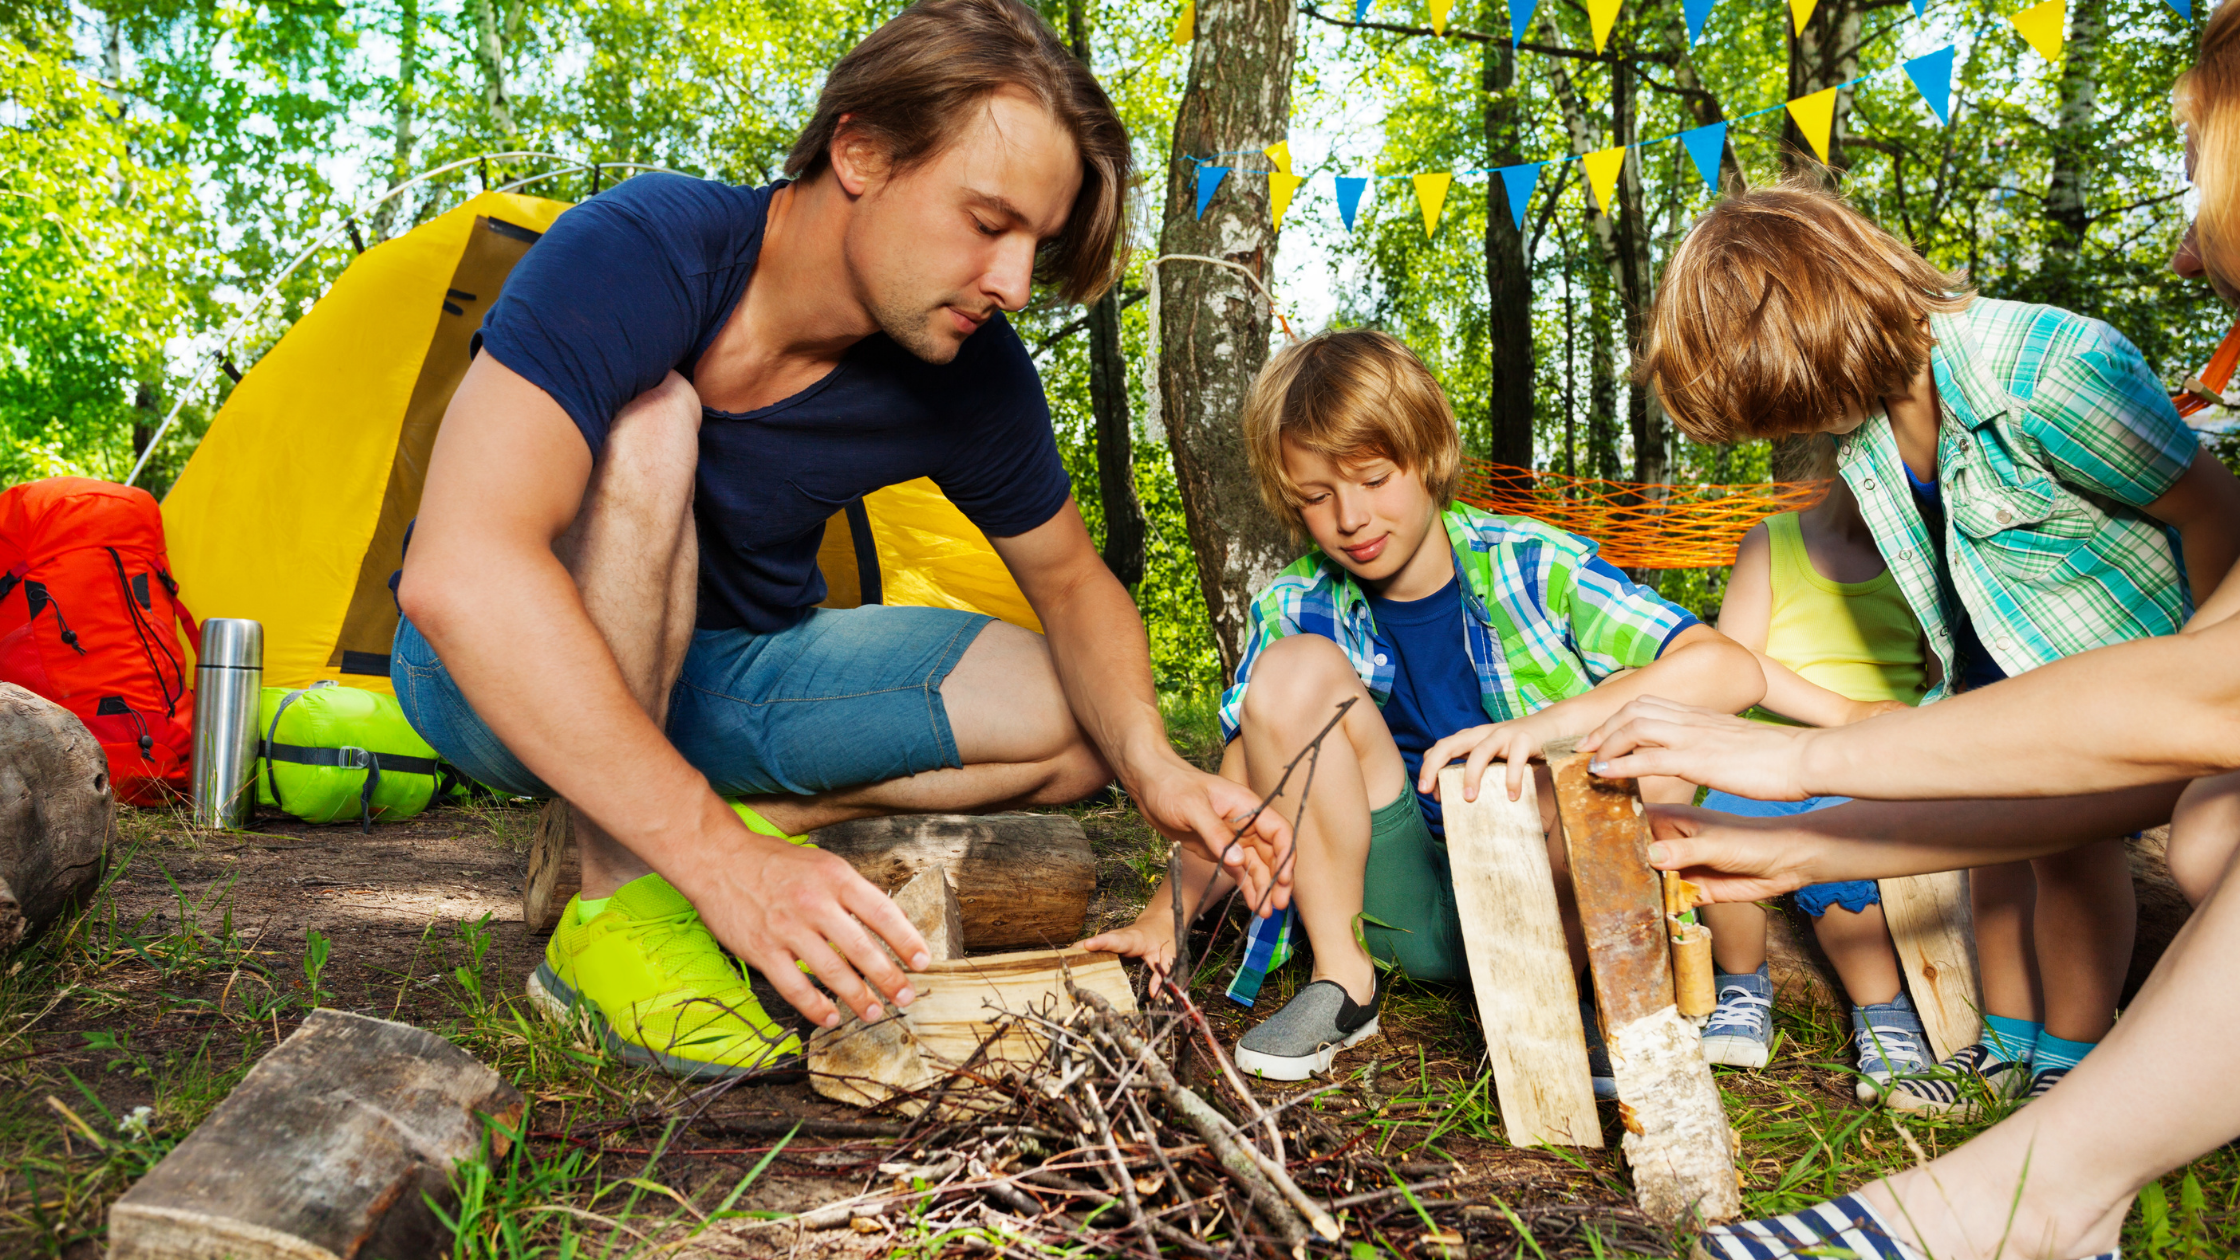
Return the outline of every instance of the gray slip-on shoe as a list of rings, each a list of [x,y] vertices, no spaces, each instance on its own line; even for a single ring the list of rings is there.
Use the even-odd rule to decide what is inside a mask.
[[[1242,1036],[1234,1056],[1237,1068],[1251,1075],[1277,1081],[1299,1081],[1328,1070],[1337,1053],[1375,1035],[1378,1030],[1377,1010],[1381,1004],[1382,984],[1367,1005],[1356,1003],[1342,985],[1330,980],[1316,980],[1304,988],[1288,1004]]]

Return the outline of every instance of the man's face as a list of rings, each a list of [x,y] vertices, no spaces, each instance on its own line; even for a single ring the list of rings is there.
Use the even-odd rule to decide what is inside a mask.
[[[2231,306],[2240,307],[2240,290],[2224,278],[2210,271],[2199,248],[2195,225],[2189,223],[2186,233],[2172,256],[2171,267],[2177,274],[2190,279],[2206,279],[2221,299]],[[2185,167],[2188,180],[2192,178],[2196,152],[2194,139],[2188,134],[2185,144]]]
[[[1301,494],[1300,512],[1308,533],[1326,554],[1362,581],[1376,583],[1395,577],[1415,559],[1437,518],[1436,506],[1419,476],[1380,456],[1339,462],[1285,438],[1281,446],[1285,470]]]
[[[932,364],[952,361],[967,338],[998,310],[1016,311],[1027,304],[1037,248],[1062,230],[1083,181],[1077,145],[1041,105],[1021,90],[1007,88],[990,95],[946,149],[914,168],[892,173],[874,150],[844,138],[834,146],[834,171],[856,200],[843,247],[857,295],[882,331],[915,356]]]

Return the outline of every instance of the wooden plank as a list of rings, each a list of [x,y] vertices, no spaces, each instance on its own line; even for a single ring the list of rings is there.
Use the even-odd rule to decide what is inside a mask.
[[[1070,948],[1019,952],[934,963],[927,971],[908,973],[919,996],[905,1012],[922,1050],[936,1061],[961,1065],[996,1027],[1001,1013],[1032,1011],[1063,1021],[1074,1006],[1063,985],[1068,972],[1076,985],[1103,995],[1122,1014],[1137,1011],[1131,985],[1116,955]],[[989,1059],[1024,1064],[1040,1056],[1043,1041],[1031,1027],[1013,1023],[1008,1033],[989,1049]]]
[[[927,1088],[938,1080],[904,1012],[889,1012],[886,1018],[868,1024],[852,1015],[836,1028],[814,1030],[807,1045],[807,1067],[812,1088],[823,1096],[863,1107]],[[955,896],[941,867],[926,868],[893,895],[897,906],[926,939],[931,958],[947,961],[963,957],[961,925]],[[906,1114],[915,1114],[923,1105],[911,1099],[900,1106]]]
[[[1621,1145],[1632,1171],[1637,1202],[1650,1219],[1667,1227],[1733,1218],[1741,1208],[1732,1134],[1695,1027],[1676,1008],[1662,878],[1647,862],[1648,828],[1636,783],[1603,779],[1589,773],[1587,758],[1557,750],[1549,753],[1574,890],[1626,1130]]]
[[[1966,872],[1956,871],[1879,880],[1885,918],[1911,993],[1936,1059],[1940,1060],[1980,1039],[1982,1002],[1972,930],[1972,913]]]
[[[1456,905],[1503,1123],[1512,1146],[1551,1144],[1600,1148],[1603,1140],[1588,1070],[1576,979],[1565,940],[1535,785],[1512,802],[1503,790],[1488,789],[1474,802],[1465,801],[1460,767],[1443,770],[1440,780]]]
[[[111,1207],[109,1260],[323,1260],[434,1255],[450,1251],[452,1239],[421,1196],[430,1195],[449,1210],[454,1162],[482,1157],[487,1144],[484,1114],[519,1132],[526,1107],[521,1093],[457,1047],[421,1028],[322,1008],[258,1064],[203,1123]]]

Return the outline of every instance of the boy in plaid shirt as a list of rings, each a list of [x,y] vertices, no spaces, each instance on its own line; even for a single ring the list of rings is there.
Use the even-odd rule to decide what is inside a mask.
[[[2135,348],[2107,324],[2051,307],[1980,298],[1830,193],[1790,184],[1727,197],[1697,222],[1667,264],[1640,371],[1682,431],[1707,443],[1818,433],[1837,434],[1837,467],[1927,639],[1937,673],[1924,704],[2096,647],[2179,630],[2240,556],[2240,483],[2198,443]],[[1900,1110],[1967,1114],[1980,1105],[1967,1086],[1980,1079],[1997,1095],[2040,1097],[2111,1029],[2137,917],[2123,841],[2113,839],[2053,856],[1972,871],[1971,890],[1987,1027],[1983,1040],[1885,1095]]]
[[[1327,1069],[1336,1053],[1376,1032],[1380,961],[1430,981],[1467,978],[1436,791],[1439,769],[1461,759],[1471,800],[1491,762],[1507,763],[1492,789],[1520,793],[1528,760],[1549,740],[1588,732],[1634,697],[1650,695],[1736,712],[1761,699],[1766,682],[1752,654],[1597,558],[1595,543],[1526,518],[1493,516],[1450,500],[1461,464],[1460,439],[1443,393],[1424,365],[1391,336],[1360,330],[1324,334],[1280,351],[1252,387],[1243,418],[1249,457],[1269,507],[1318,544],[1256,597],[1251,636],[1221,714],[1228,743],[1221,772],[1265,794],[1347,699],[1356,701],[1321,746],[1309,793],[1297,775],[1273,804],[1295,828],[1294,911],[1314,950],[1313,981],[1239,1042],[1237,1066],[1270,1079],[1297,1080]],[[1135,925],[1084,943],[1167,966],[1173,958],[1173,888],[1163,884]],[[1251,1003],[1263,974],[1288,953],[1290,914],[1255,920],[1246,967],[1231,995]],[[1585,958],[1549,792],[1541,800],[1575,965]],[[1227,882],[1213,864],[1184,853],[1181,894],[1195,911],[1214,903]]]

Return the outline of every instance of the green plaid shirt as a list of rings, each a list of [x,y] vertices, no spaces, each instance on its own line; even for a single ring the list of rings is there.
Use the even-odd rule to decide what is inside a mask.
[[[1948,695],[1955,674],[1954,627],[1963,609],[1992,657],[2010,675],[2098,646],[2176,631],[2193,611],[2174,531],[2143,512],[2187,471],[2199,444],[2138,352],[2119,332],[2099,321],[2045,306],[1977,298],[1961,313],[1931,315],[1931,361],[1942,411],[1936,471],[1947,523],[1942,568],[1914,500],[1887,416],[1877,413],[1841,443],[1837,465],[1941,665],[1944,677],[1924,701]]]

